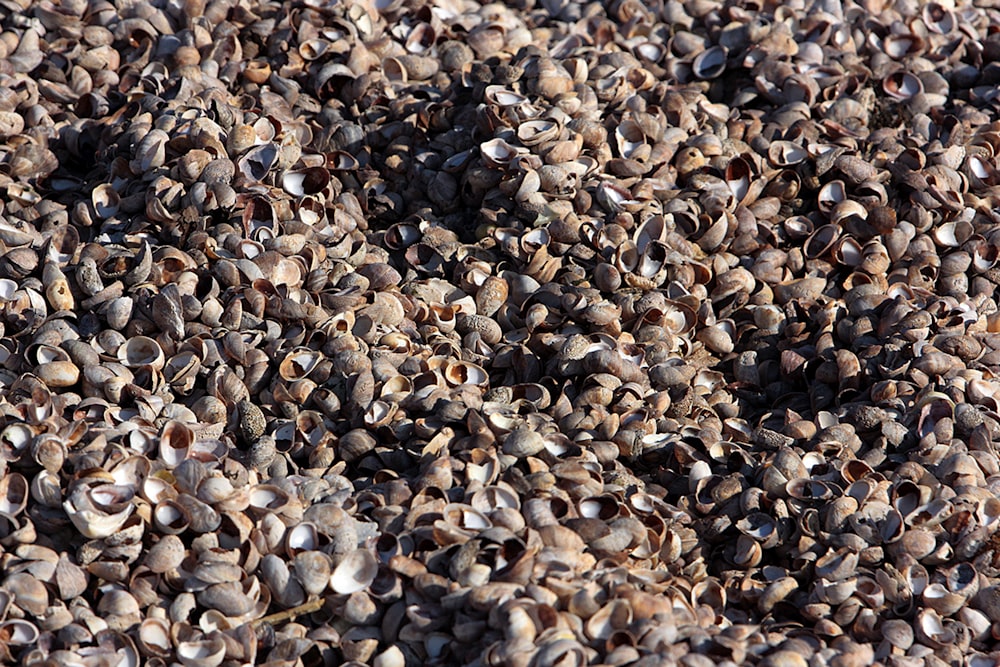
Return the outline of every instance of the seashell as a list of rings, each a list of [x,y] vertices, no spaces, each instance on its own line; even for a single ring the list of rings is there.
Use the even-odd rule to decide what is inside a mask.
[[[948,570],[946,582],[948,590],[965,598],[969,599],[974,596],[978,592],[980,584],[978,573],[973,565],[966,563],[961,563],[954,566]]]
[[[11,619],[0,623],[0,636],[4,637],[5,643],[13,647],[33,646],[37,643],[39,636],[39,629],[35,624],[25,620],[19,619]]]
[[[920,79],[912,73],[903,70],[899,70],[883,79],[882,88],[886,95],[898,100],[908,100],[923,92],[923,85]]]
[[[129,165],[133,173],[147,173],[156,167],[162,166],[166,159],[166,145],[170,137],[164,130],[154,129],[148,132],[139,143],[135,151],[135,157]]]
[[[766,586],[758,599],[757,604],[758,608],[764,613],[770,612],[777,604],[785,599],[798,588],[797,582],[791,577],[782,577],[771,583]]]
[[[424,236],[417,226],[404,223],[398,223],[393,225],[386,231],[385,240],[388,247],[395,250],[405,249],[417,242]]]
[[[995,202],[1000,133],[995,125],[995,11],[981,3],[735,3],[536,0],[510,4],[306,1],[277,9],[230,3],[38,1],[5,5],[0,74],[0,334],[0,662],[15,664],[481,664],[533,667],[669,663],[790,665],[991,664],[1000,606],[994,586],[998,415]]]
[[[191,521],[190,515],[186,508],[175,500],[168,499],[158,502],[152,512],[152,518],[157,530],[166,535],[176,535],[184,532],[190,527]]]
[[[972,234],[973,230],[971,224],[959,222],[950,222],[942,225],[934,230],[934,239],[937,244],[944,247],[957,247],[965,243]]]
[[[798,478],[790,480],[786,486],[786,490],[789,496],[801,500],[827,500],[833,496],[833,490],[826,484],[822,482],[806,478]]]
[[[295,576],[302,586],[305,592],[310,595],[317,595],[322,593],[330,583],[332,575],[329,556],[319,551],[303,551],[295,556],[293,566]]]
[[[29,498],[29,490],[28,483],[24,476],[19,473],[7,473],[0,481],[0,513],[13,517],[19,515],[25,508]]]
[[[768,149],[768,159],[774,166],[781,167],[787,167],[795,165],[805,160],[808,156],[808,152],[799,145],[789,141],[776,141],[771,143]]]
[[[327,167],[335,171],[353,171],[359,168],[360,164],[356,157],[344,151],[333,151],[327,155]],[[322,194],[322,192],[318,192],[315,194]]]
[[[443,374],[446,381],[450,386],[473,385],[484,386],[488,384],[489,378],[485,370],[477,365],[464,362],[449,363],[445,368]]]
[[[434,27],[428,23],[419,23],[411,30],[406,39],[405,45],[408,52],[417,54],[424,53],[433,46],[438,35]]]
[[[541,452],[545,447],[545,442],[543,437],[535,431],[524,427],[513,429],[504,439],[502,445],[504,453],[519,458],[533,456]]]
[[[554,121],[545,119],[538,119],[522,122],[517,129],[517,136],[519,141],[524,145],[530,147],[538,145],[553,140],[560,134],[561,128],[559,124]]]
[[[163,536],[150,548],[145,557],[144,563],[153,573],[164,573],[178,568],[186,555],[184,545],[177,536],[168,534]]]
[[[822,278],[802,278],[789,281],[782,284],[775,285],[773,289],[775,298],[778,303],[783,304],[787,303],[793,299],[801,301],[813,301],[818,298],[826,286],[826,280]]]
[[[567,639],[557,639],[555,640],[539,644],[527,667],[554,667],[558,665],[566,667],[581,667],[587,664],[587,659],[584,647],[575,640]]]
[[[161,370],[165,362],[163,350],[157,341],[145,336],[135,336],[126,341],[118,350],[117,357],[121,364],[129,368],[138,368],[147,367],[154,370]]]
[[[913,645],[914,637],[914,630],[912,624],[897,619],[893,619],[883,624],[882,633],[884,638],[893,646],[902,650],[907,650]]]
[[[497,168],[506,168],[514,158],[518,155],[518,150],[499,137],[485,142],[480,145],[480,153],[485,164],[490,167]]]
[[[105,310],[104,315],[109,327],[116,330],[120,330],[126,327],[132,316],[134,304],[133,297],[123,296],[114,299],[109,302]]]
[[[858,562],[858,555],[846,547],[833,551],[829,551],[816,561],[815,566],[817,575],[829,581],[838,581],[854,573]]]
[[[330,588],[338,594],[350,594],[364,590],[373,582],[378,571],[378,563],[374,556],[368,551],[364,549],[355,549],[344,557],[331,574],[329,582]]]
[[[308,39],[300,43],[298,47],[299,54],[304,60],[309,61],[316,60],[320,58],[327,52],[331,44],[327,41],[319,39]]]
[[[696,77],[703,80],[716,78],[724,72],[726,67],[728,55],[728,50],[722,46],[716,45],[704,50],[693,59],[692,66],[692,71]]]
[[[68,281],[66,277],[54,262],[49,261],[44,265],[42,279],[46,287],[45,292],[46,299],[55,311],[72,311],[75,306],[75,301]]]
[[[880,584],[874,579],[870,577],[858,577],[855,586],[855,595],[873,609],[877,609],[881,608],[885,601],[885,597],[884,592]]]
[[[973,608],[981,611],[989,617],[989,619],[995,623],[997,619],[1000,619],[1000,587],[996,586],[988,586],[981,589],[972,599],[971,604]]]
[[[957,611],[966,604],[966,597],[962,595],[951,592],[941,584],[936,583],[927,586],[923,591],[922,596],[925,605],[939,614],[943,616],[949,616]]]
[[[773,518],[768,515],[761,513],[753,513],[741,519],[736,524],[737,529],[746,536],[760,543],[763,547],[768,548],[777,544],[779,537],[778,528],[776,523]]]
[[[723,355],[728,354],[734,350],[735,325],[730,321],[726,320],[705,328],[698,332],[696,339],[703,343],[707,349],[717,354]]]
[[[912,54],[918,53],[924,49],[924,40],[918,36],[912,33],[900,33],[898,34],[889,35],[883,40],[882,47],[885,53],[891,58],[898,60]]]
[[[290,498],[287,492],[278,487],[273,485],[261,484],[254,487],[250,490],[249,504],[250,508],[256,511],[258,515],[262,515],[281,511],[289,504]]]
[[[244,592],[240,584],[236,582],[225,582],[211,585],[198,593],[197,598],[198,604],[207,609],[215,609],[229,617],[239,617],[250,612],[254,606],[253,602]]]
[[[301,552],[319,549],[320,544],[319,539],[319,534],[315,525],[309,522],[303,522],[294,527],[285,534],[285,548],[289,555],[294,556]]]
[[[78,485],[73,488],[64,502],[63,507],[75,528],[84,536],[91,539],[105,538],[117,532],[125,523],[136,507],[130,502],[135,492],[129,487],[106,484],[101,484],[93,487]]]
[[[237,404],[238,424],[240,436],[244,442],[253,445],[261,439],[266,430],[266,419],[260,407],[255,405],[248,400],[243,399]]]
[[[940,616],[933,609],[925,609],[918,614],[915,625],[916,635],[921,641],[921,643],[938,648],[942,647],[954,641],[955,637],[954,632],[945,627]]]
[[[283,379],[290,381],[301,379],[309,375],[318,365],[323,358],[322,354],[314,350],[307,348],[296,348],[287,354],[279,366],[279,373]]]
[[[316,167],[286,171],[282,177],[282,186],[286,192],[294,196],[299,197],[320,193],[329,185],[330,175],[327,169]]]
[[[734,563],[739,567],[748,569],[757,566],[761,561],[763,554],[763,550],[760,543],[750,535],[740,535],[737,539],[733,559]]]
[[[976,639],[983,637],[987,634],[991,625],[989,618],[981,612],[968,607],[965,607],[957,613],[958,620],[968,628],[971,635]]]
[[[852,577],[838,581],[833,582],[822,579],[817,580],[813,590],[814,590],[816,598],[825,603],[833,605],[838,605],[842,604],[849,599],[857,591],[857,578]]]
[[[71,361],[51,361],[37,366],[34,370],[35,375],[47,386],[54,388],[61,388],[70,387],[76,384],[80,378],[80,371],[76,364]]]
[[[176,502],[185,510],[190,518],[189,529],[196,533],[214,533],[219,527],[221,523],[221,518],[218,513],[211,507],[191,496],[186,494],[179,495]]]
[[[273,600],[284,607],[292,607],[302,604],[305,600],[305,592],[297,580],[293,578],[287,564],[275,554],[266,554],[260,561],[259,570],[263,581],[271,592]]]
[[[177,644],[176,651],[177,659],[186,667],[215,667],[221,664],[226,655],[226,642],[220,637],[191,641],[183,641]]]
[[[39,263],[38,253],[33,249],[25,247],[20,247],[9,250],[0,257],[0,274],[3,278],[8,279],[20,280],[31,274],[37,267]]]
[[[241,174],[250,181],[257,182],[263,181],[272,168],[276,165],[280,152],[280,147],[274,143],[267,143],[250,149],[237,161],[237,166]]]
[[[456,327],[459,332],[464,335],[472,333],[477,333],[486,344],[494,345],[500,342],[503,336],[503,331],[496,321],[484,315],[472,314],[460,316],[457,323]]]
[[[176,467],[188,456],[194,440],[194,434],[185,424],[173,420],[166,423],[160,435],[159,458],[168,468]]]
[[[475,295],[477,314],[488,317],[494,316],[499,309],[507,302],[510,290],[507,281],[500,277],[496,276],[488,276],[479,287]]]
[[[387,68],[386,75],[392,81],[394,76],[399,81],[425,81],[432,78],[437,73],[439,68],[438,61],[434,58],[413,54],[409,54],[387,59],[383,63],[383,67]]]
[[[930,2],[923,6],[921,13],[921,17],[925,26],[933,33],[948,35],[956,29],[958,22],[953,10],[937,2]]]
[[[5,577],[4,587],[8,593],[5,611],[10,611],[10,594],[16,601],[16,605],[21,611],[34,616],[42,616],[50,603],[49,596],[44,584],[28,572],[15,572]]]

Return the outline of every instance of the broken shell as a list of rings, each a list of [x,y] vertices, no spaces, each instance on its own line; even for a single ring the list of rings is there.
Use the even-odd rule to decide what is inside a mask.
[[[78,486],[71,491],[63,506],[72,523],[83,536],[90,538],[105,538],[117,532],[125,523],[136,508],[130,503],[135,494],[130,487],[102,484],[92,487]]]

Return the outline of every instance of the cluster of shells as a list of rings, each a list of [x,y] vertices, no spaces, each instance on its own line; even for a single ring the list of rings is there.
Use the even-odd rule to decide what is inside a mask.
[[[1000,635],[1000,214],[1000,12],[948,0],[736,1],[403,0],[260,2],[253,0],[0,0],[0,661],[30,665],[185,665],[576,667],[583,665],[982,666],[997,664]]]

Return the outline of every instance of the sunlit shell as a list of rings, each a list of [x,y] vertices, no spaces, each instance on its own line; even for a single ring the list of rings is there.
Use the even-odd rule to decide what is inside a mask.
[[[518,153],[517,149],[506,142],[502,139],[497,138],[483,143],[480,147],[480,152],[487,165],[500,168],[506,167],[514,158]]]
[[[157,341],[151,338],[143,336],[136,336],[126,341],[118,350],[118,360],[127,367],[132,368],[148,367],[157,370],[163,366],[165,362],[163,350]]]
[[[124,525],[136,507],[129,502],[135,493],[128,487],[106,484],[97,486],[92,489],[77,488],[63,504],[66,514],[79,532],[87,538],[104,538],[113,534]]]
[[[8,473],[0,482],[0,513],[12,516],[18,515],[26,506],[29,496],[28,483],[24,476],[19,473]]]
[[[5,637],[5,640],[9,645],[17,647],[34,645],[37,641],[39,636],[39,631],[36,625],[25,620],[17,619],[13,619],[0,623],[0,636]]]
[[[214,667],[222,663],[226,653],[226,645],[222,638],[216,638],[212,640],[189,641],[178,643],[176,650],[178,658],[185,667]]]
[[[471,385],[484,385],[488,383],[488,376],[484,369],[476,365],[462,362],[450,364],[444,369],[444,377],[449,384],[455,386],[468,384]]]
[[[350,594],[363,590],[369,586],[374,580],[378,570],[378,565],[376,559],[367,549],[356,549],[341,560],[330,576],[330,588],[338,594]]]
[[[902,71],[898,71],[883,80],[882,87],[886,94],[898,100],[907,100],[922,92],[923,92],[923,85],[919,78],[910,72]]]

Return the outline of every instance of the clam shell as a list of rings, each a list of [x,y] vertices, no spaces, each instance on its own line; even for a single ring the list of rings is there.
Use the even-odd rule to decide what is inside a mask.
[[[474,364],[462,362],[448,364],[444,371],[445,380],[452,386],[471,385],[486,386],[489,381],[488,375],[483,368]]]
[[[886,77],[882,83],[882,88],[885,93],[891,97],[898,100],[908,100],[923,92],[923,85],[920,79],[912,73],[906,71],[900,70]]]
[[[349,594],[364,590],[373,582],[378,571],[378,564],[376,559],[367,549],[356,549],[345,556],[336,567],[330,576],[329,584],[331,589],[338,594]]]
[[[505,168],[518,154],[517,149],[499,137],[480,144],[480,154],[486,165],[491,167],[500,168]]]
[[[287,354],[279,366],[279,373],[283,379],[291,381],[303,378],[310,374],[317,366],[323,358],[322,354],[308,348],[296,348]]]
[[[35,375],[39,377],[47,386],[55,388],[64,388],[73,386],[80,380],[80,370],[73,361],[53,361],[52,362],[44,363],[35,368]]]
[[[692,63],[692,71],[697,78],[702,79],[713,79],[718,77],[725,71],[728,57],[728,51],[725,47],[717,45],[704,50],[699,55],[695,57]]]
[[[329,555],[318,551],[303,551],[295,556],[292,568],[296,578],[300,583],[307,594],[312,595],[321,594],[330,584],[332,575]]]
[[[226,655],[226,642],[220,637],[209,639],[181,642],[177,644],[176,651],[178,660],[186,667],[215,667],[221,664]]]
[[[148,617],[141,622],[137,634],[138,646],[144,655],[164,657],[168,655],[172,649],[170,634],[170,625],[168,621],[162,618]]]
[[[0,512],[9,516],[16,516],[24,510],[29,498],[29,492],[28,483],[24,476],[19,473],[7,473],[0,482]]]
[[[526,146],[535,146],[551,140],[559,135],[561,128],[555,121],[542,119],[523,122],[517,127],[517,136],[519,141]]]
[[[63,503],[64,510],[77,530],[86,537],[93,539],[105,538],[117,532],[125,523],[136,508],[130,502],[135,493],[130,487],[102,484],[92,488],[78,487],[71,492],[68,499]]]
[[[148,367],[155,370],[161,369],[165,362],[163,349],[156,340],[145,336],[136,336],[127,340],[118,350],[117,356],[120,363],[129,368],[135,368]]]
[[[258,182],[264,180],[268,173],[276,165],[280,152],[280,147],[273,143],[266,143],[250,149],[237,162],[238,170],[249,180]]]
[[[183,505],[174,500],[168,500],[159,501],[153,510],[152,515],[153,521],[159,531],[166,535],[176,535],[184,532],[189,528],[191,521],[190,515]]]
[[[513,430],[503,439],[503,449],[504,453],[518,458],[522,458],[536,455],[545,449],[545,442],[543,437],[535,431],[525,427],[521,427]]]
[[[5,638],[5,642],[12,646],[18,647],[35,645],[39,637],[39,629],[35,624],[26,620],[18,619],[13,619],[0,623],[0,634]]]
[[[163,573],[178,568],[186,555],[184,546],[179,537],[169,534],[164,536],[150,548],[145,557],[144,563],[152,571],[156,573]]]
[[[771,163],[778,167],[786,167],[793,166],[803,161],[808,157],[808,153],[806,149],[795,143],[788,141],[781,140],[772,142],[768,149],[768,158]]]

